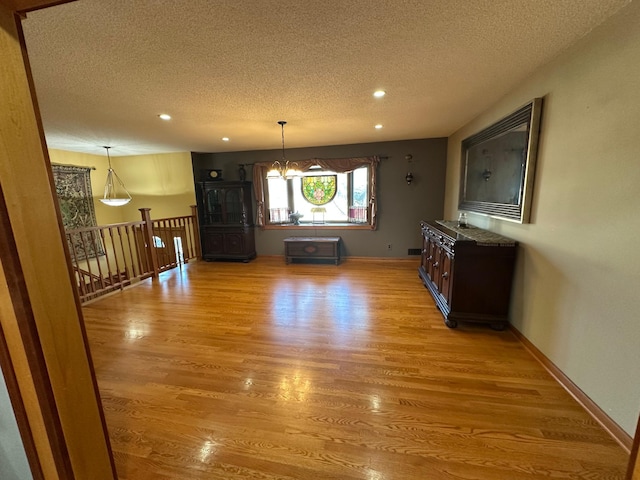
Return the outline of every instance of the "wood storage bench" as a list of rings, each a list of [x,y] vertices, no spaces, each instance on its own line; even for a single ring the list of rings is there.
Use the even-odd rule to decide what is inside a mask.
[[[285,259],[287,264],[296,259],[332,260],[337,266],[340,261],[340,247],[341,237],[289,237],[284,239],[285,249]]]

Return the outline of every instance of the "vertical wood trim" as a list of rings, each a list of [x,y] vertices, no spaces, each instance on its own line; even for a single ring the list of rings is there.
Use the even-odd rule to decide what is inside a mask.
[[[47,478],[62,478],[73,477],[72,471],[48,376],[25,286],[8,220],[6,205],[0,186],[0,271],[1,275],[0,296],[2,303],[0,326],[14,373],[19,369],[13,367],[14,363],[20,366],[21,375],[15,382],[21,386],[18,390],[23,407],[29,401],[31,413],[25,409],[25,413],[38,444],[34,443],[35,450],[26,450],[27,454],[38,453],[38,463],[46,464]],[[36,462],[29,457],[30,465]]]
[[[24,404],[15,370],[9,351],[6,338],[3,329],[2,322],[0,322],[0,365],[16,420],[29,466],[34,480],[44,480],[44,475],[33,434],[31,429],[27,410]],[[0,262],[0,304],[4,304],[7,308],[11,303],[4,272]],[[15,316],[0,311],[0,319],[5,317],[7,321],[15,320]],[[45,452],[48,454],[48,445],[44,443]],[[54,460],[51,456],[50,460]]]
[[[87,345],[80,305],[72,282],[70,261],[64,245],[64,236],[54,192],[52,175],[36,101],[20,21],[2,4],[0,8],[0,49],[3,53],[3,67],[0,71],[0,104],[6,106],[0,116],[0,183],[6,207],[4,211],[9,224],[4,229],[11,237],[16,250],[13,255],[6,250],[0,251],[3,267],[13,264],[13,272],[6,275],[13,306],[22,339],[8,338],[9,347],[23,350],[30,361],[30,373],[35,373],[34,383],[56,465],[63,479],[92,479],[99,480],[116,478],[115,470]],[[44,365],[43,370],[34,370],[33,359],[40,355]],[[48,379],[52,395],[50,399],[46,398],[45,384]]]
[[[631,451],[627,474],[627,480],[640,480],[640,461],[639,457],[640,453],[640,417],[639,419],[635,434],[633,445]]]

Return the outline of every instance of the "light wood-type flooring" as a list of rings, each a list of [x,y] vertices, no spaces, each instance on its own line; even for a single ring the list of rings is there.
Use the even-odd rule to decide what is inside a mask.
[[[623,479],[628,456],[540,365],[508,330],[498,332],[481,325],[448,329],[417,274],[418,261],[348,259],[339,266],[322,264],[285,264],[283,257],[260,257],[250,263],[196,262],[90,304],[82,308],[120,480],[209,479],[239,479],[442,480]]]

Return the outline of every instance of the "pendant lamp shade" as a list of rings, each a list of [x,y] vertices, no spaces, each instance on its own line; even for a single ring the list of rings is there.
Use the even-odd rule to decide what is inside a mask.
[[[125,187],[124,184],[112,167],[109,152],[110,146],[104,146],[107,152],[108,164],[109,166],[104,191],[104,197],[99,199],[103,203],[109,206],[121,206],[130,202],[132,198],[131,196]]]

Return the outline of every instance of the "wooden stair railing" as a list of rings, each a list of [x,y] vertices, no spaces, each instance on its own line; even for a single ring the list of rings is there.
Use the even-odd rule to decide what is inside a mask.
[[[118,289],[122,289],[132,283],[127,270],[117,273],[113,273],[111,277],[102,277],[73,265],[73,269],[76,275],[76,284],[81,297],[94,298],[98,296]]]
[[[152,229],[155,241],[154,245],[158,261],[158,269],[162,271],[187,263],[188,261],[199,257],[199,233],[196,221],[197,215],[193,215],[158,219],[152,220]]]
[[[130,285],[148,277],[156,277],[161,272],[180,265],[200,256],[199,234],[195,206],[192,206],[192,215],[154,220],[150,219],[150,209],[144,208],[140,209],[142,221],[129,222],[67,230],[65,234],[79,296],[82,303],[99,296]]]

